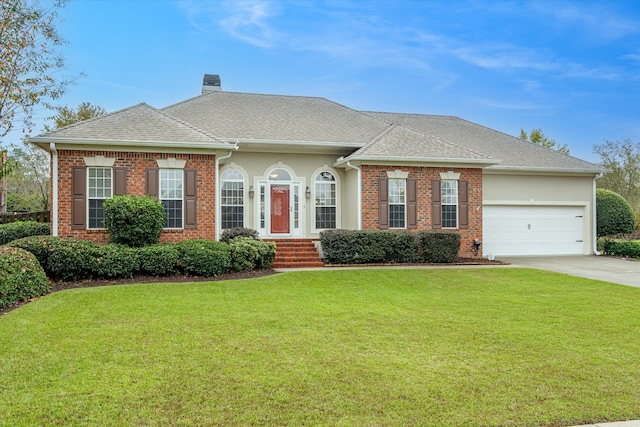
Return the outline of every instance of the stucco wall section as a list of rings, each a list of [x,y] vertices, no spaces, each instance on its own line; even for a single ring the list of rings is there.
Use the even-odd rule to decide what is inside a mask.
[[[379,212],[378,192],[379,178],[388,176],[385,172],[399,170],[409,172],[408,178],[416,179],[417,189],[417,210],[418,230],[432,230],[432,180],[441,178],[439,173],[451,171],[460,173],[460,180],[469,181],[469,229],[456,229],[450,230],[461,234],[461,245],[460,256],[467,257],[472,256],[471,250],[474,239],[482,237],[482,204],[483,196],[482,179],[482,169],[461,168],[413,167],[402,167],[362,165],[362,202],[363,206],[362,229],[377,229]]]
[[[164,230],[160,238],[160,242],[173,242],[189,239],[215,239],[215,156],[200,154],[137,153],[123,152],[70,150],[59,150],[58,165],[58,233],[60,237],[69,237],[85,239],[103,243],[108,242],[109,238],[107,230],[71,230],[71,168],[75,166],[85,166],[84,157],[102,156],[116,159],[113,167],[125,167],[127,172],[127,194],[138,195],[146,195],[145,169],[157,167],[157,159],[173,158],[186,160],[185,168],[197,169],[197,228],[193,229],[173,230]]]

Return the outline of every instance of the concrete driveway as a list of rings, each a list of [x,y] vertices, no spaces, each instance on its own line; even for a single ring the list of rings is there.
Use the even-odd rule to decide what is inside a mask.
[[[636,287],[640,287],[640,261],[632,261],[613,258],[602,256],[586,255],[584,256],[560,256],[510,257],[498,257],[499,260],[511,263],[513,266],[522,267],[527,267],[552,271],[582,277]]]

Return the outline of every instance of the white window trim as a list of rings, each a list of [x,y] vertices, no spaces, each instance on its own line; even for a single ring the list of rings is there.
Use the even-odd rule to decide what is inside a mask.
[[[179,200],[182,202],[181,211],[182,209],[181,222],[180,227],[163,227],[164,230],[183,230],[184,228],[185,213],[184,186],[185,185],[184,178],[184,170],[175,168],[159,168],[158,186],[159,185],[158,191],[159,199],[161,202],[165,200]],[[181,198],[162,198],[162,171],[179,171],[181,174],[182,185],[181,188]],[[157,161],[160,163],[160,160]]]
[[[312,205],[312,216],[311,220],[312,224],[312,229],[315,233],[319,233],[327,228],[316,228],[316,210],[318,207],[316,204],[316,198],[317,188],[316,186],[319,182],[324,184],[329,183],[334,187],[335,204],[331,206],[335,208],[335,227],[331,229],[340,229],[339,200],[339,178],[336,172],[325,167],[315,171],[312,177],[312,197],[309,203]],[[333,181],[318,181],[317,178],[323,172],[330,173],[334,179]]]
[[[458,179],[441,179],[441,216],[442,216],[441,220],[443,229],[459,229],[459,184]],[[454,227],[445,227],[444,224],[444,206],[455,206],[456,223]],[[444,183],[447,182],[451,182],[455,183],[455,204],[447,203],[446,205],[444,202],[445,198],[444,193],[445,188]],[[460,174],[457,174],[459,179]]]
[[[247,223],[247,217],[248,207],[246,199],[248,195],[248,189],[246,183],[247,181],[245,172],[234,163],[233,163],[228,167],[221,171],[220,176],[220,224],[221,230],[225,230],[222,223],[222,208],[225,206],[240,206],[238,205],[224,205],[222,201],[223,200],[222,191],[223,186],[225,182],[242,182],[242,204],[243,210],[242,227],[245,227]],[[241,179],[224,179],[223,177],[226,172],[231,170],[235,170],[241,175]]]
[[[105,200],[109,198],[113,197],[114,179],[113,170],[111,166],[104,166],[88,166],[86,173],[86,230],[104,230],[104,227],[90,227],[91,220],[90,213],[90,200]],[[94,197],[90,197],[90,170],[110,170],[110,196],[102,198]],[[113,162],[103,162],[103,164],[109,164],[113,165]],[[103,159],[105,158],[101,156],[97,156]],[[85,158],[86,163],[87,158]],[[88,163],[92,163],[91,161]]]
[[[388,183],[388,213],[389,229],[397,229],[399,230],[407,228],[407,191],[406,178],[400,177],[395,178],[389,178]],[[404,206],[403,227],[391,227],[391,205],[396,206]],[[403,203],[392,203],[391,201],[392,197],[391,192],[391,181],[403,182]],[[395,172],[400,172],[399,170]],[[408,177],[408,171],[407,174]]]

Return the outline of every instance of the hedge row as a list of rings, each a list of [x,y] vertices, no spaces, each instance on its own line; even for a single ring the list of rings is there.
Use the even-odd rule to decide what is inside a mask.
[[[272,243],[243,238],[232,239],[229,244],[221,242],[204,240],[188,240],[173,244],[167,243],[151,245],[140,248],[134,248],[117,244],[99,245],[89,241],[77,239],[64,239],[53,236],[32,236],[12,241],[8,246],[23,249],[33,254],[48,277],[55,280],[74,281],[92,278],[124,278],[139,274],[163,276],[179,273],[197,276],[216,276],[234,270],[238,271],[256,268],[270,268],[275,256],[275,245]]]
[[[49,291],[47,278],[42,268],[33,254],[18,248],[0,247],[0,290],[0,308],[5,308],[20,302],[28,300],[45,294]]]
[[[25,237],[37,235],[50,235],[50,227],[49,223],[41,223],[34,221],[19,221],[0,225],[0,245],[4,245],[12,241]]]
[[[607,240],[604,244],[604,252],[609,255],[614,256],[626,257],[631,258],[640,259],[640,243],[636,241],[625,241]]]
[[[320,233],[320,240],[325,260],[328,264],[358,264],[381,263],[415,263],[419,262],[436,263],[449,263],[455,261],[458,257],[461,239],[459,234],[446,232],[428,232],[424,231],[416,233],[406,231],[372,230],[359,231],[355,230],[327,230]]]

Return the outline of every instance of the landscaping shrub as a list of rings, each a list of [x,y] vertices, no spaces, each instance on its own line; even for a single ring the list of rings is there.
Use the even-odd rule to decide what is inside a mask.
[[[259,233],[254,229],[239,227],[227,229],[222,232],[220,239],[221,242],[229,243],[232,240],[239,237],[243,237],[250,238],[255,240],[259,240]]]
[[[5,308],[20,302],[28,300],[32,298],[46,294],[49,290],[47,278],[42,268],[33,254],[23,249],[11,247],[0,247],[0,290],[0,308]]]
[[[230,267],[230,249],[228,244],[221,242],[205,240],[185,240],[175,244],[179,252],[180,256],[180,267],[185,274],[200,276],[215,276],[229,271]]]
[[[632,208],[626,200],[618,194],[612,191],[601,189],[596,189],[596,210],[597,236],[607,236],[617,234],[627,234],[634,232],[636,218]]]
[[[60,237],[47,235],[48,236],[31,236],[12,241],[6,246],[20,248],[26,250],[34,255],[42,267],[46,270],[49,258],[53,248],[60,239]]]
[[[158,243],[163,228],[166,220],[166,214],[161,202],[157,198],[150,196],[119,195],[104,201],[105,214],[104,227],[110,235],[112,242],[134,247],[140,247],[152,244]]]
[[[139,271],[143,274],[147,274],[155,276],[161,276],[172,275],[178,273],[178,266],[180,258],[180,254],[178,249],[175,244],[165,243],[150,245],[138,249]]]
[[[330,264],[357,264],[393,262],[410,263],[417,262],[419,258],[415,234],[410,232],[394,231],[366,230],[362,231],[354,230],[326,230],[320,233],[320,240],[325,261]]]
[[[458,258],[461,242],[461,235],[451,232],[431,232],[423,231],[418,234],[423,261],[429,263],[449,263],[453,262]]]
[[[640,243],[635,241],[626,241],[606,240],[604,244],[604,252],[609,255],[616,256],[632,258],[640,259]]]
[[[276,245],[272,242],[266,242],[248,237],[236,237],[229,242],[231,253],[231,268],[235,271],[242,271],[251,270],[255,268],[270,268],[276,255]]]
[[[127,246],[118,244],[109,244],[101,246],[97,249],[95,261],[93,264],[93,270],[94,278],[118,278],[133,277],[134,273],[138,270],[139,264],[138,254],[136,250]]]
[[[34,221],[17,221],[17,222],[0,225],[0,245],[4,245],[12,241],[29,236],[42,235],[50,235],[50,227],[49,223],[41,223]]]
[[[48,277],[65,281],[74,281],[89,278],[95,270],[95,264],[97,259],[100,255],[100,246],[94,242],[78,239],[60,239],[51,242],[50,251],[46,265],[44,268]]]

